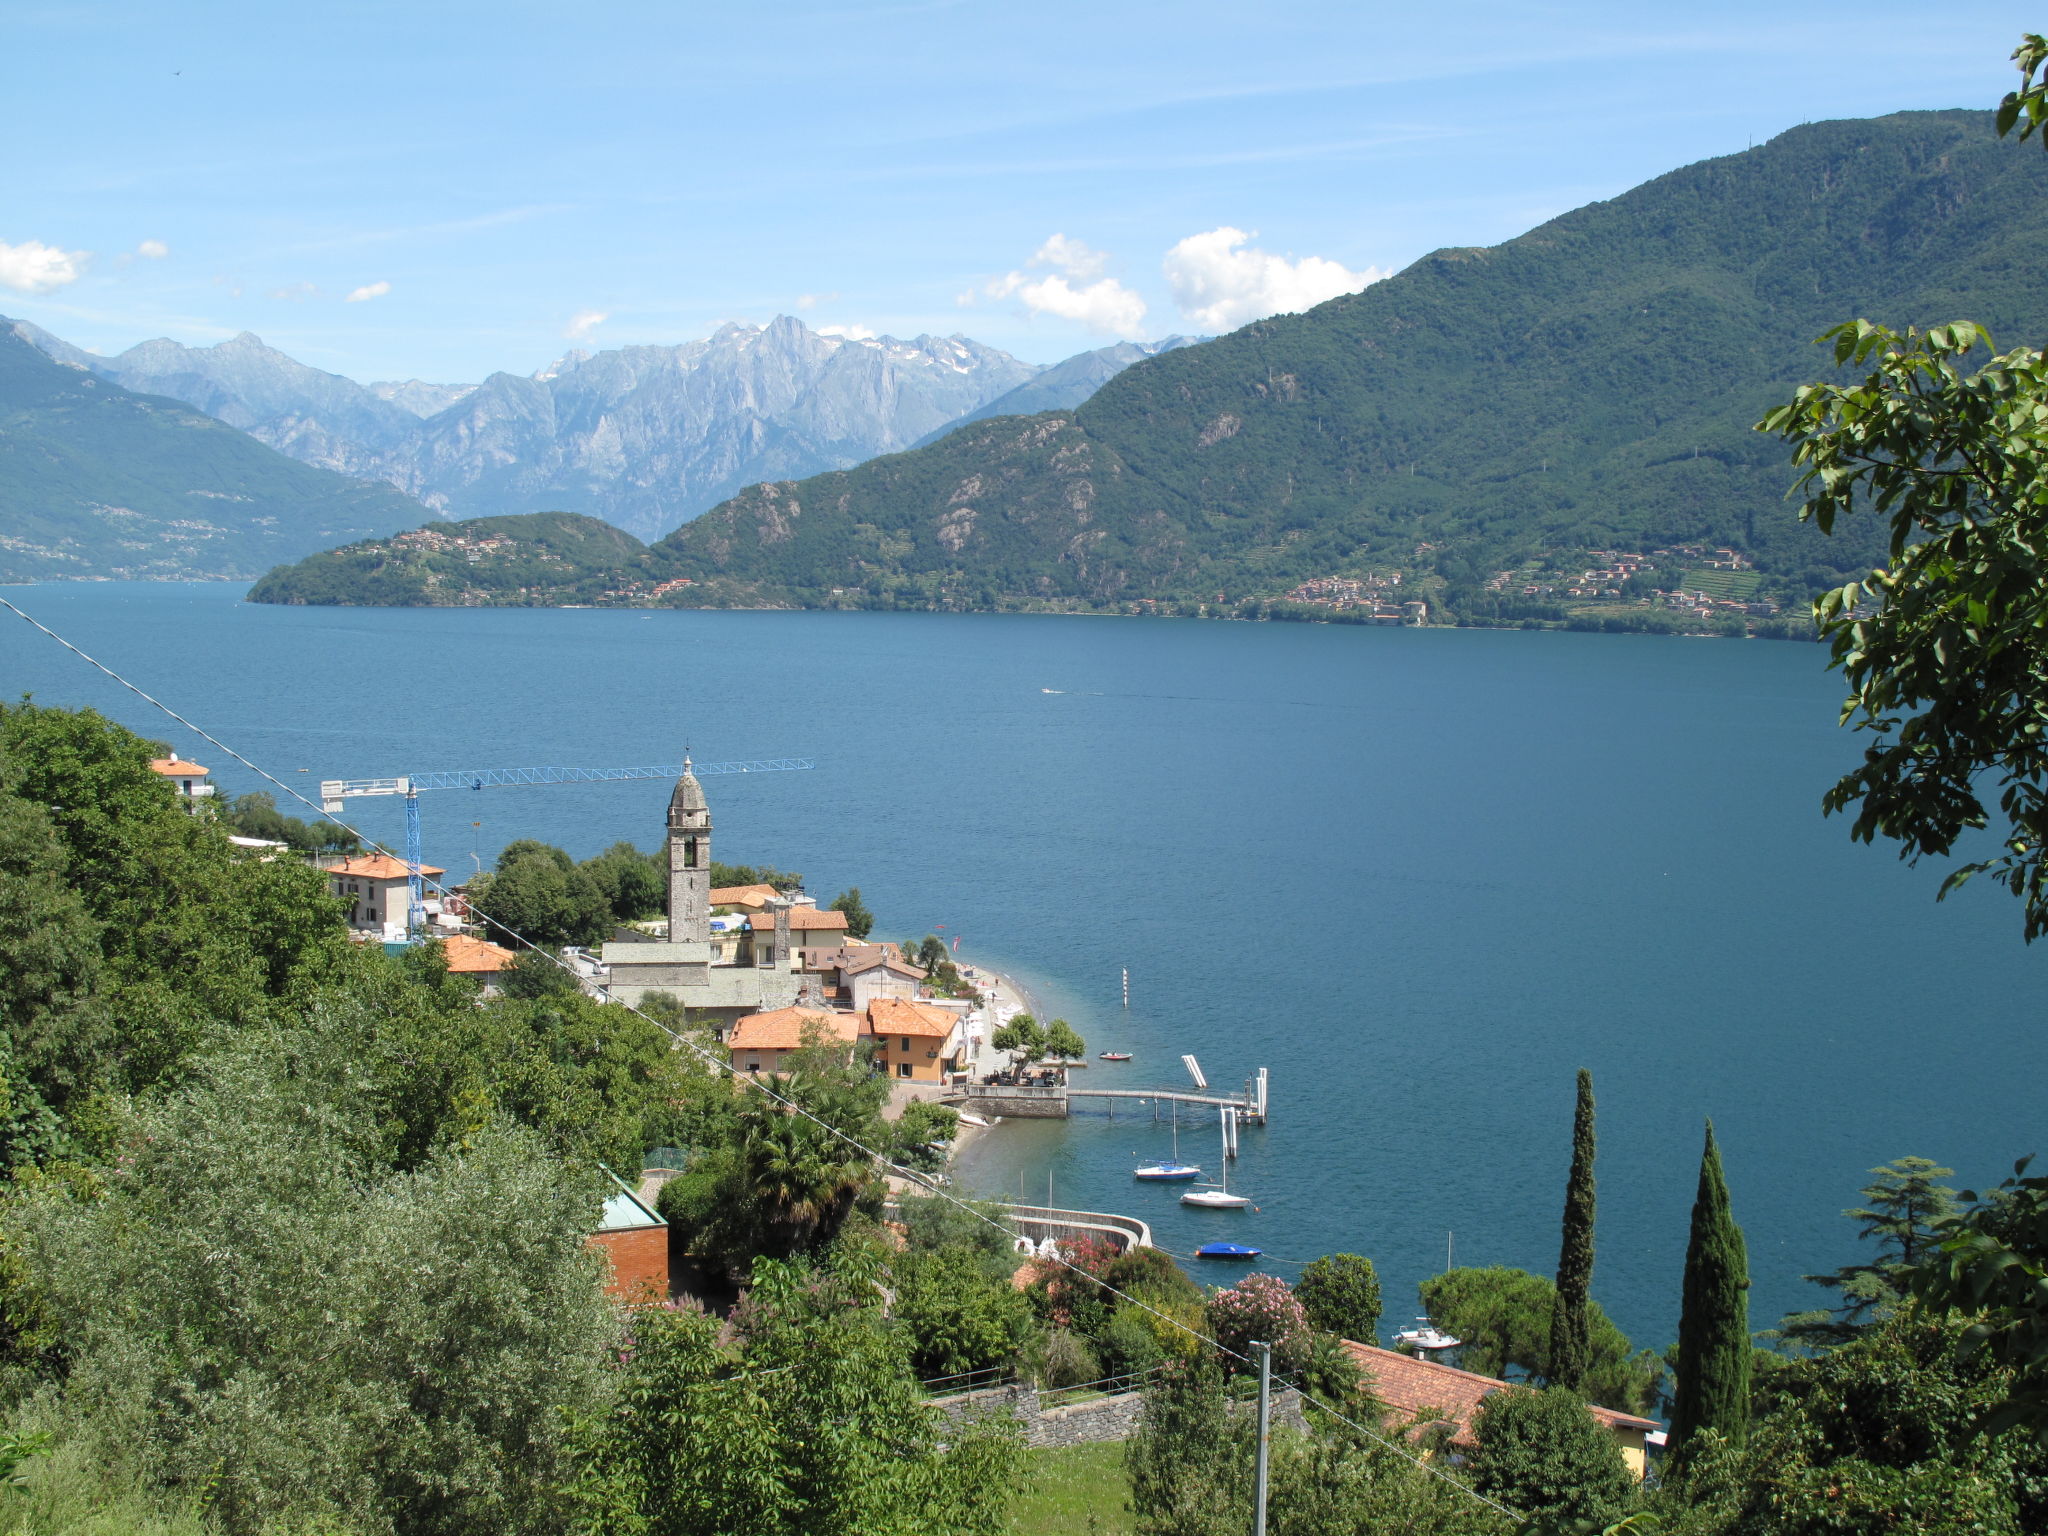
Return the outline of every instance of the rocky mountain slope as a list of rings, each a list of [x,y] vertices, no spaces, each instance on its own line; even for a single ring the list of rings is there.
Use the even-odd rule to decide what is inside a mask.
[[[1175,336],[1152,342],[1121,341],[1106,347],[1084,352],[1049,367],[1008,392],[932,432],[912,446],[921,447],[967,424],[992,417],[1035,414],[1050,410],[1071,409],[1086,401],[1107,381],[1128,366],[1143,359],[1211,340],[1205,336]]]
[[[1428,578],[1453,602],[1487,603],[1502,574],[1547,553],[1691,544],[1729,546],[1774,580],[1804,591],[1875,554],[1873,520],[1853,519],[1833,541],[1795,522],[1784,496],[1793,478],[1783,446],[1750,430],[1765,408],[1828,364],[1811,342],[1827,325],[1860,315],[1895,323],[1978,319],[2004,344],[2039,340],[2048,322],[2048,159],[1995,137],[1988,113],[1937,112],[1804,125],[1748,152],[1696,164],[1563,216],[1495,248],[1441,250],[1359,293],[1130,366],[1076,410],[979,422],[918,450],[802,481],[758,484],[659,545],[698,602],[1143,609],[1151,603],[1232,603],[1282,596],[1308,581],[1399,569]]]
[[[82,578],[251,577],[276,564],[343,541],[383,534],[421,522],[425,508],[385,484],[354,480],[298,461],[177,400],[130,391],[80,366],[57,361],[16,334],[14,324],[0,317],[0,581]]]
[[[819,333],[785,316],[764,327],[728,325],[704,341],[570,354],[532,378],[500,373],[475,386],[390,381],[366,385],[307,366],[246,333],[209,348],[152,340],[112,357],[95,357],[25,322],[15,329],[50,355],[134,389],[182,400],[299,459],[347,474],[382,479],[449,516],[566,509],[593,514],[646,537],[657,537],[755,481],[803,476],[904,448],[1040,380],[1045,391],[1016,403],[1020,410],[1076,403],[1128,361],[1187,340],[1099,349],[1045,370],[963,337],[859,338]]]

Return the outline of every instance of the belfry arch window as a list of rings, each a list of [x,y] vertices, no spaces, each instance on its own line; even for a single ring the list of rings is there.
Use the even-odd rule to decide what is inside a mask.
[[[694,838],[684,839],[684,868],[693,869],[698,868],[698,840]]]

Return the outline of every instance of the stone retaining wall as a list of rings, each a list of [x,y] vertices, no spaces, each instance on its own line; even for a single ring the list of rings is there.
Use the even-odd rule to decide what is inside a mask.
[[[936,1400],[934,1404],[954,1420],[1002,1414],[1018,1419],[1024,1427],[1026,1444],[1034,1448],[1049,1448],[1125,1440],[1134,1432],[1142,1416],[1143,1393],[1128,1392],[1076,1403],[1044,1407],[1037,1387],[1015,1382],[1005,1386]],[[1307,1427],[1298,1392],[1289,1387],[1273,1394],[1273,1421],[1304,1431]],[[1256,1402],[1229,1404],[1232,1413],[1256,1412]]]

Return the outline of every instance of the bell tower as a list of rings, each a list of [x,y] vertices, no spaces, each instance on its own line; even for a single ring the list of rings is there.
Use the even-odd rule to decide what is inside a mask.
[[[712,824],[702,788],[686,756],[683,773],[672,791],[667,820],[668,854],[667,906],[670,942],[709,942],[709,904]]]

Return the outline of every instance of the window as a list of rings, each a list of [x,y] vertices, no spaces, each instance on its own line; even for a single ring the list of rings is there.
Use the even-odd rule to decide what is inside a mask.
[[[751,1074],[758,1074],[761,1069],[761,1065],[758,1060],[748,1062],[747,1069]]]
[[[694,838],[689,838],[684,841],[684,868],[689,869],[694,869],[698,867],[698,841]]]
[[[900,1038],[900,1048],[907,1053],[911,1048],[911,1040],[907,1037]]]
[[[913,1075],[913,1065],[908,1061],[899,1063],[899,1076],[907,1078]]]

